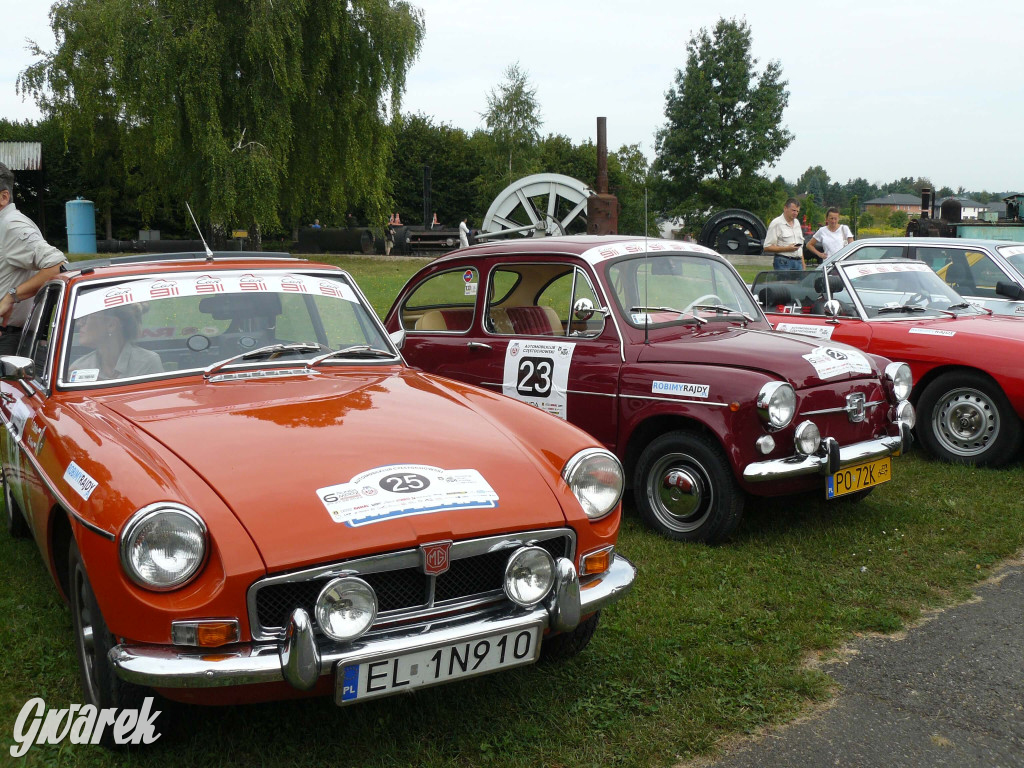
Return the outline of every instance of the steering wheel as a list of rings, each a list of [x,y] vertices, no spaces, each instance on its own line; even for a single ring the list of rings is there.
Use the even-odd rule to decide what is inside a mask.
[[[725,304],[724,302],[717,294],[706,294],[699,297],[686,306],[683,311],[688,312],[692,310],[695,306],[708,304],[719,305]]]

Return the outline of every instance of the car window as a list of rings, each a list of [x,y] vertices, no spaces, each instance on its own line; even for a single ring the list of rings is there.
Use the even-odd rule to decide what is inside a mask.
[[[1024,278],[1024,245],[1016,245],[1014,246],[1000,246],[999,250],[1001,254],[1020,275]]]
[[[996,283],[1007,278],[987,253],[974,249],[945,247],[918,247],[919,258],[926,263],[951,287],[963,295],[990,298],[996,298]]]
[[[907,249],[905,246],[898,246],[890,245],[886,246],[878,245],[868,245],[859,248],[845,257],[844,261],[874,260],[892,258],[903,258],[908,256]]]
[[[825,305],[829,298],[839,301],[839,316],[856,317],[855,305],[841,277],[834,270],[830,274],[827,293],[825,287],[825,279],[821,269],[803,271],[789,270],[760,272],[756,277],[752,287],[755,298],[766,312],[814,315],[818,316],[825,315]]]
[[[869,317],[889,317],[894,318],[943,316],[952,307],[964,304],[963,298],[939,278],[927,265],[917,261],[908,261],[904,263],[882,262],[843,265],[841,269],[852,286]],[[979,310],[968,307],[964,311],[968,313]]]
[[[592,286],[585,273],[577,268],[552,280],[537,297],[537,305],[551,308],[558,316],[559,326],[569,330],[569,335],[578,336],[596,336],[604,329],[604,317],[600,312],[595,312],[593,308],[600,308],[600,302]],[[573,310],[574,306],[580,307],[578,311]]]
[[[540,336],[565,336],[573,285],[574,269],[567,265],[547,263],[503,265],[492,270],[489,279],[485,326],[488,331],[497,335]]]
[[[32,359],[34,363],[36,378],[44,387],[50,384],[49,356],[53,340],[61,289],[59,285],[51,285],[37,295],[28,323],[19,343],[18,354]]]
[[[466,332],[472,327],[479,282],[479,272],[474,268],[465,268],[432,275],[417,286],[403,304],[400,315],[403,327],[407,330],[430,332]]]
[[[391,352],[391,347],[368,308],[363,305],[345,278],[341,274],[322,275],[224,272],[211,275],[188,274],[81,285],[74,296],[62,364],[62,382],[89,385],[197,370],[270,345],[294,345],[293,349],[282,350],[251,361],[241,360],[237,364],[293,364],[328,352],[360,345]],[[324,361],[324,365],[348,363],[353,358],[341,357]]]

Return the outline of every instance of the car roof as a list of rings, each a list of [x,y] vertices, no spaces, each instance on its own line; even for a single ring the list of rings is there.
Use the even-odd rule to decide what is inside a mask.
[[[975,238],[925,237],[880,237],[878,238],[868,238],[856,241],[848,246],[852,250],[854,245],[859,246],[875,244],[882,245],[900,245],[913,243],[919,245],[933,245],[990,248],[997,246],[1014,245],[1020,245],[1024,244],[1018,241]]]
[[[506,240],[486,242],[453,251],[434,260],[431,264],[441,264],[473,257],[500,256],[513,254],[530,255],[572,255],[581,257],[592,265],[620,256],[639,252],[635,250],[627,250],[626,246],[646,245],[643,250],[666,251],[697,254],[725,259],[712,250],[693,242],[636,236],[614,235],[568,235],[539,238],[514,237]]]
[[[123,276],[140,276],[159,272],[178,271],[193,271],[197,269],[251,269],[311,267],[338,270],[334,266],[312,262],[294,257],[287,253],[269,252],[222,251],[213,253],[212,257],[203,252],[193,252],[142,254],[67,262],[63,266],[62,275],[69,279],[84,275],[93,275],[106,277]]]

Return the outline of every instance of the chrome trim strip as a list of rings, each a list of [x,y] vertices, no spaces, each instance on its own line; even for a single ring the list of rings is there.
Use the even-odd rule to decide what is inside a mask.
[[[278,584],[334,578],[344,575],[365,575],[412,568],[420,568],[423,564],[418,548],[332,563],[283,574],[264,577],[253,583],[247,590],[246,604],[252,636],[255,641],[281,639],[286,627],[264,627],[258,622],[257,595],[262,588]],[[568,537],[570,542],[568,557],[575,563],[576,547],[576,534],[570,527],[527,531],[454,542],[449,553],[451,561],[519,547],[532,542]],[[423,605],[409,609],[384,612],[379,615],[377,625],[404,618],[417,619],[458,608],[473,608],[493,601],[500,591],[479,594],[470,600],[437,602],[431,611],[425,600]]]
[[[108,659],[121,679],[142,685],[167,688],[208,688],[283,681],[285,677],[280,643],[273,642],[262,644],[246,644],[232,652],[215,653],[187,651],[164,645],[117,645],[109,651]],[[393,656],[435,646],[458,642],[482,634],[504,632],[538,623],[545,628],[551,626],[553,620],[548,607],[542,605],[527,611],[514,607],[468,619],[464,617],[401,629],[389,634],[362,638],[346,645],[322,640],[318,645],[320,676],[332,674],[336,666],[375,656]],[[619,600],[631,591],[636,575],[635,566],[618,554],[608,572],[580,580],[580,615],[585,616]],[[291,665],[301,681],[311,664],[294,660]]]
[[[569,394],[584,395],[614,398],[618,398],[620,394],[614,393],[609,393],[586,391],[568,389],[565,391]]]
[[[270,369],[260,368],[258,369],[244,370],[232,373],[216,374],[207,380],[211,383],[248,379],[256,379],[290,377],[314,375],[323,375],[315,369],[305,368],[283,369]]]
[[[669,398],[652,396],[630,395],[621,394],[617,396],[626,399],[635,399],[656,401],[678,403],[719,407],[728,407],[728,403],[721,403],[698,400],[693,400],[678,398]]]
[[[836,413],[848,413],[848,409],[845,407],[838,407],[836,408],[825,409],[813,411],[807,411],[798,413],[798,416],[806,416]],[[865,408],[870,408],[888,405],[887,401],[874,401],[865,403]]]
[[[743,471],[743,479],[748,482],[755,483],[781,480],[822,473],[828,470],[828,456],[814,455],[812,456],[796,456],[780,459],[775,459],[748,464]],[[888,436],[841,447],[840,454],[839,468],[900,454],[904,449],[905,439],[902,435]]]

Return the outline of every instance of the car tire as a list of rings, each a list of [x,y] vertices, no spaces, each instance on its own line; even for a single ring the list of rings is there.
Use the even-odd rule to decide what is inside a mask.
[[[2,469],[3,496],[6,512],[6,517],[7,529],[12,538],[21,539],[29,537],[31,532],[29,527],[20,509],[14,499],[10,489],[10,486],[6,479],[6,468]]]
[[[120,680],[108,658],[108,653],[115,643],[102,615],[90,583],[76,542],[72,540],[68,556],[68,593],[81,684],[86,702],[98,708],[135,709],[142,707],[145,697],[153,694],[145,688]],[[107,748],[119,746],[113,741],[113,728],[106,727],[100,743]],[[155,732],[160,734],[162,725],[158,717],[155,724]]]
[[[699,541],[711,544],[720,542],[727,538],[738,525],[742,516],[745,497],[735,480],[728,461],[718,444],[706,436],[678,431],[664,434],[651,442],[642,453],[636,467],[634,479],[634,496],[636,505],[644,520],[661,534],[676,540]]]
[[[949,462],[982,466],[1001,466],[1015,459],[1021,442],[1021,423],[1000,387],[987,376],[976,372],[964,371],[943,374],[925,388],[918,402],[918,435],[923,447],[935,457]]]
[[[572,657],[583,651],[589,644],[599,623],[600,611],[580,623],[575,629],[546,637],[541,645],[541,658],[547,661],[561,661]]]

